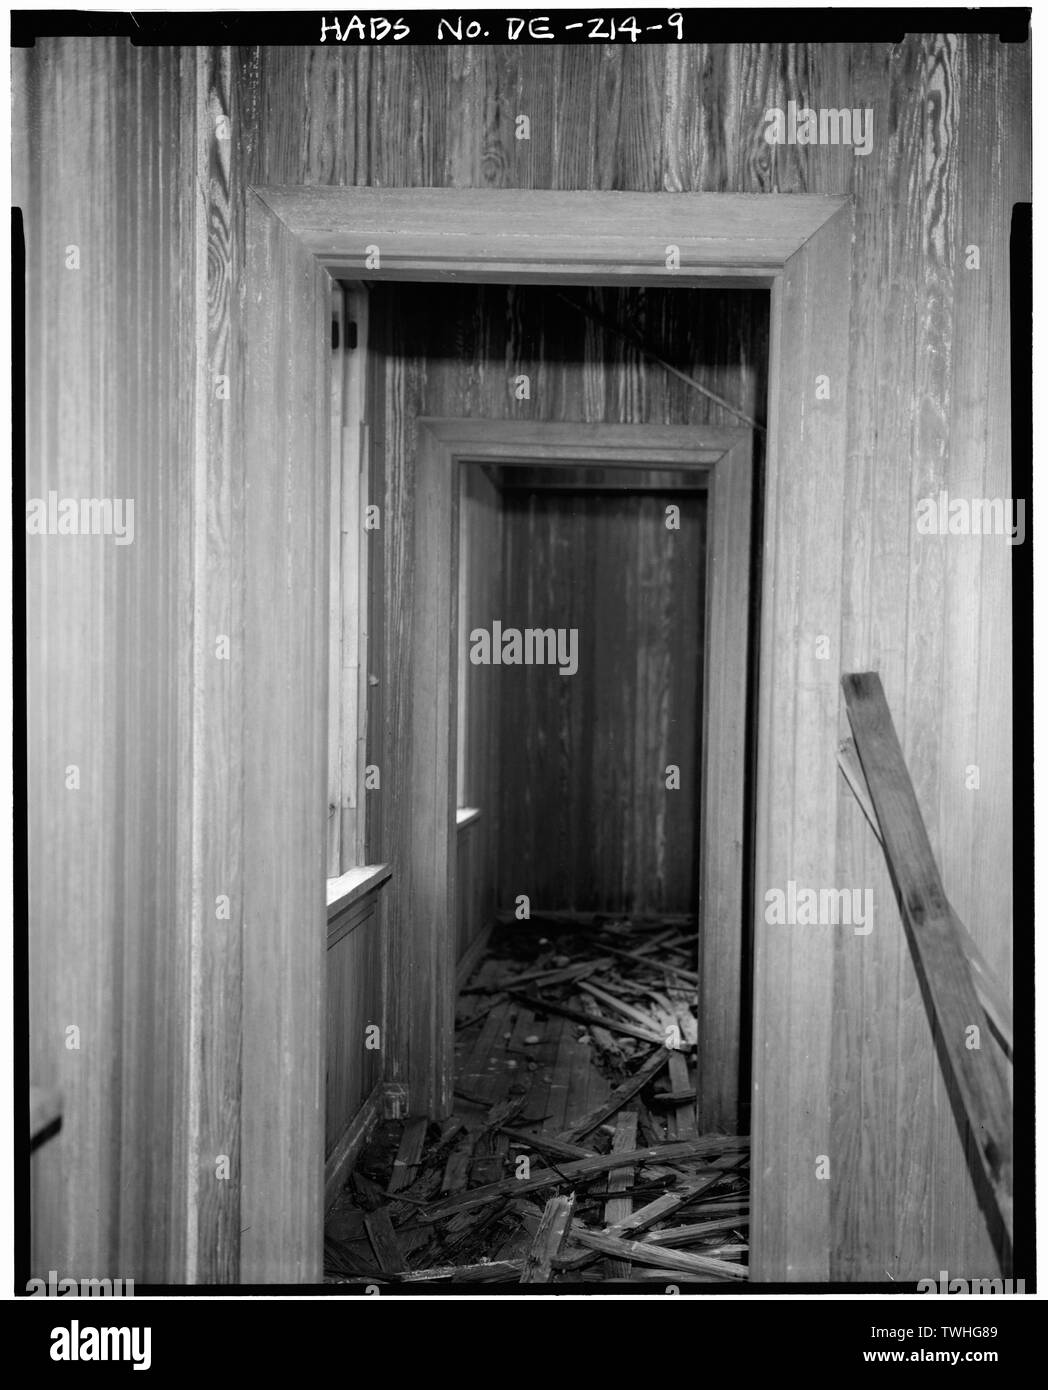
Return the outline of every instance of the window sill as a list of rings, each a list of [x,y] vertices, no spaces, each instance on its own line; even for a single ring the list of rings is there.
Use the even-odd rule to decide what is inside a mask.
[[[351,870],[337,878],[327,880],[327,911],[329,921],[343,912],[354,903],[379,887],[392,876],[392,867],[389,863],[359,867]]]

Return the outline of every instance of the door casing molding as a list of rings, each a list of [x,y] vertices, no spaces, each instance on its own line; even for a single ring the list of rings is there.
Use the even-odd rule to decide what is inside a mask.
[[[389,933],[393,951],[407,951],[426,968],[413,975],[421,994],[401,1002],[419,1064],[409,1067],[409,1104],[421,1091],[438,1114],[450,1111],[453,1077],[454,935],[456,840],[456,740],[458,467],[469,463],[540,464],[547,467],[598,464],[603,468],[670,469],[701,474],[708,492],[704,692],[700,700],[703,751],[697,867],[700,924],[699,1117],[705,1127],[734,1130],[738,1121],[742,951],[745,738],[746,732],[753,442],[750,428],[431,418],[418,419],[417,462],[425,503],[416,511],[416,587],[423,604],[415,613],[415,659],[425,674],[417,683],[420,711],[436,709],[436,717],[411,720],[410,765],[429,774],[412,786],[408,896],[399,930]],[[394,982],[405,977],[394,958],[388,976]]]
[[[325,770],[329,437],[327,333],[331,277],[548,283],[771,287],[771,334],[762,565],[755,808],[751,1279],[829,1279],[830,1184],[816,1180],[814,1155],[831,1152],[829,1089],[834,944],[827,933],[765,928],[759,908],[765,886],[835,882],[840,663],[819,656],[839,641],[853,218],[851,199],[817,196],[296,187],[254,189],[247,200],[247,293],[239,310],[243,377],[238,387],[240,468],[247,494],[242,570],[246,607],[243,632],[244,766],[252,768],[242,824],[228,827],[228,855],[245,873],[242,1059],[223,1054],[217,1067],[241,1066],[241,1281],[317,1282],[321,1275],[323,1200],[323,1063]],[[280,621],[295,626],[295,641],[282,658],[274,633]],[[288,324],[294,331],[285,351],[273,342]],[[403,872],[403,847],[390,846],[396,873]],[[425,612],[441,596],[417,594],[416,601]],[[806,1143],[791,1142],[801,1115]]]

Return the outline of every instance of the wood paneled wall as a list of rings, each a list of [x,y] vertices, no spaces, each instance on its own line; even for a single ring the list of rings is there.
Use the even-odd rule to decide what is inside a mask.
[[[500,907],[513,908],[517,894],[528,894],[533,908],[621,912],[695,912],[699,873],[699,756],[705,599],[706,497],[702,492],[573,493],[505,491],[505,599],[490,606],[484,625],[499,617],[504,626],[576,629],[578,671],[563,677],[555,667],[477,668],[483,676],[501,678],[502,742],[499,756],[502,814],[498,869]],[[666,507],[679,506],[679,531],[666,529]],[[679,769],[679,786],[668,791],[665,771],[671,763]]]
[[[366,1031],[369,1025],[382,1026],[381,897],[374,893],[358,903],[329,925],[327,949],[325,1125],[325,1159],[329,1159],[381,1077],[381,1046],[366,1047]]]
[[[193,1002],[186,966],[191,920],[192,571],[195,354],[196,347],[194,167],[179,143],[196,125],[196,67],[162,51],[70,41],[16,54],[15,190],[26,224],[27,497],[133,499],[134,540],[124,546],[105,536],[27,536],[27,649],[31,1081],[63,1091],[63,1128],[36,1154],[32,1273],[159,1280],[186,1265],[189,1172],[189,1055]]]
[[[1029,51],[988,36],[910,35],[898,43],[585,48],[248,49],[189,55],[102,40],[43,41],[15,58],[25,108],[16,115],[16,195],[28,213],[29,496],[60,490],[142,497],[135,524],[150,547],[47,543],[30,550],[30,807],[34,1081],[65,1086],[67,1129],[55,1152],[39,1260],[142,1278],[146,1269],[186,1277],[185,1187],[200,1160],[188,1125],[187,1023],[195,986],[184,939],[191,917],[178,827],[187,825],[190,652],[184,546],[191,468],[222,483],[224,447],[192,413],[210,344],[223,347],[234,378],[246,347],[231,330],[245,296],[245,207],[250,185],[306,183],[829,193],[855,196],[847,453],[838,460],[845,506],[841,538],[810,537],[840,590],[841,630],[830,634],[835,667],[880,670],[951,900],[1004,980],[1011,974],[1010,552],[997,539],[918,537],[913,504],[927,494],[1009,496],[1007,232],[1013,201],[1030,198]],[[842,795],[828,853],[842,883],[870,885],[883,909],[869,938],[837,937],[830,979],[795,971],[767,1004],[779,1035],[803,1030],[810,989],[828,990],[834,1012],[825,1067],[774,1137],[783,1154],[804,1148],[815,1122],[832,1135],[833,1176],[825,1200],[829,1275],[842,1279],[984,1274],[993,1267],[885,872],[860,812]],[[873,107],[873,150],[862,158],[845,146],[767,146],[764,111],[792,99],[815,107]],[[194,1267],[224,1278],[238,1266],[233,1212],[202,1231]],[[624,367],[607,377],[609,402],[575,398],[598,413],[658,379]],[[215,801],[231,874],[243,865],[236,811]],[[411,581],[385,534],[386,603],[401,602]],[[388,495],[392,521],[410,531],[412,483],[405,475]],[[766,1096],[787,1081],[788,1056],[757,1056]],[[503,397],[511,361],[471,382]],[[213,108],[230,113],[229,149],[215,145]],[[93,248],[78,273],[64,269],[65,245]],[[236,953],[215,962],[218,989],[237,977]],[[85,772],[80,793],[65,792],[62,773],[73,762]],[[408,382],[422,375],[409,343],[399,375]],[[532,140],[514,139],[516,114],[531,115]],[[64,1028],[81,1024],[81,1051],[65,1049]],[[979,791],[964,785],[970,764],[980,767]]]

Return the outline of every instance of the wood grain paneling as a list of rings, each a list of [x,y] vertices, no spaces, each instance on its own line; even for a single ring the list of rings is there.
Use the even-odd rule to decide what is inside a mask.
[[[836,746],[838,700],[828,682],[836,671],[831,651],[840,627],[840,591],[836,572],[824,564],[824,554],[839,547],[844,489],[837,465],[844,440],[847,392],[845,344],[829,331],[839,305],[849,302],[851,269],[842,232],[831,222],[792,259],[784,277],[789,296],[778,286],[773,294],[770,420],[781,420],[781,432],[770,437],[760,649],[760,729],[756,797],[753,1090],[755,1191],[753,1221],[762,1234],[750,1264],[756,1279],[825,1281],[831,1246],[827,1159],[832,1173],[828,1101],[833,943],[826,929],[768,924],[765,915],[766,894],[794,883],[817,886],[836,884],[832,849],[837,809]],[[803,374],[823,350],[831,395],[818,400],[815,380]],[[805,1116],[805,1127],[787,1147],[785,1139],[797,1114]],[[789,467],[779,451],[804,459],[804,467]]]
[[[193,363],[195,323],[191,271],[198,250],[191,189],[193,170],[178,160],[179,130],[194,127],[196,65],[108,40],[92,45],[69,41],[18,54],[27,146],[16,150],[26,234],[26,497],[120,498],[134,502],[134,540],[124,546],[105,536],[27,536],[27,649],[30,1013],[30,1072],[34,1084],[62,1089],[63,1127],[36,1155],[32,1272],[156,1279],[179,1276],[185,1261],[188,993],[184,959],[188,921],[181,828],[189,786],[189,571],[193,379],[179,380],[175,363]]]
[[[327,664],[328,660],[330,402],[313,388],[330,373],[330,278],[255,198],[248,211],[246,276],[266,293],[248,297],[238,326],[243,372],[239,400],[245,427],[241,443],[245,485],[243,662],[244,892],[242,1173],[240,1280],[245,1283],[319,1280],[323,1183],[323,1051],[326,925]]]
[[[502,815],[498,866],[499,906],[511,909],[519,893],[528,895],[533,909],[626,913],[693,912],[697,909],[702,661],[705,632],[706,496],[701,493],[554,493],[512,490],[504,493],[506,538],[504,594],[492,594],[479,624],[577,630],[577,672],[564,675],[551,666],[476,667],[477,674],[501,688],[502,737],[499,757]],[[680,530],[666,529],[666,508],[680,508]],[[679,788],[667,790],[667,768],[679,768]]]
[[[381,1031],[382,1025],[380,900],[373,894],[329,924],[327,950],[325,1124],[325,1159],[329,1159],[381,1077]],[[373,1024],[380,1029],[369,1048],[367,1030]]]
[[[850,335],[830,369],[848,380],[845,441],[797,493],[819,502],[821,483],[842,488],[840,520],[827,528],[795,508],[796,544],[837,592],[826,687],[845,669],[880,671],[950,899],[1004,979],[1010,966],[1010,584],[1008,554],[994,539],[917,537],[912,505],[925,488],[1008,496],[1007,229],[1012,202],[1030,197],[1030,50],[989,37],[909,35],[896,44],[682,45],[670,48],[246,49],[190,55],[107,40],[43,40],[15,57],[28,110],[16,119],[16,179],[27,215],[28,493],[134,494],[140,543],[124,548],[45,538],[29,554],[30,888],[34,1081],[67,1093],[64,1134],[39,1154],[51,1166],[36,1256],[46,1264],[185,1278],[190,1184],[198,1182],[189,1119],[189,1014],[205,1000],[192,976],[190,868],[178,827],[193,800],[191,535],[198,439],[221,474],[223,447],[212,420],[201,437],[193,403],[209,346],[256,294],[244,256],[248,187],[301,184],[851,195],[855,200]],[[818,606],[779,612],[783,679],[804,688],[777,724],[776,777],[789,774],[815,720],[816,762],[790,814],[775,802],[776,874],[818,873],[869,886],[886,909],[869,938],[837,938],[828,954],[778,941],[778,987],[760,1002],[762,1038],[781,1046],[794,1105],[779,1106],[774,1069],[755,1099],[779,1158],[767,1151],[782,1198],[754,1216],[754,1250],[770,1240],[771,1265],[857,1280],[988,1273],[993,1259],[928,1038],[913,971],[876,844],[848,795],[836,802],[834,765],[822,762],[823,732],[841,716],[839,700],[811,713],[824,677],[796,664]],[[686,396],[617,348],[588,385],[538,365],[528,408],[539,418],[677,418]],[[873,148],[766,145],[764,110],[792,99],[811,106],[873,108]],[[382,672],[411,659],[396,604],[409,598],[412,477],[391,475],[382,569],[391,632]],[[207,252],[220,262],[199,276],[198,173],[226,168],[197,112],[200,60],[232,112],[228,196],[207,177]],[[822,1133],[834,1165],[818,1239],[801,1231],[794,1165]],[[467,372],[468,390],[509,410],[504,328],[490,326],[498,367]],[[221,1115],[231,1032],[219,1030],[213,1056],[193,1064],[216,1088],[200,1115]],[[390,369],[395,392],[429,390],[442,373],[421,369],[409,339]],[[758,356],[718,355],[713,388],[733,397]],[[791,863],[789,814],[826,843],[818,864]],[[229,804],[216,861],[244,872],[242,831]],[[225,1216],[198,1247],[197,1268],[222,1271]],[[247,345],[235,332],[228,339],[234,411]],[[402,732],[401,713],[383,675],[385,736]],[[394,452],[410,437],[397,412],[380,424]],[[551,354],[538,337],[514,352],[539,363]],[[85,251],[79,273],[65,269],[63,250],[75,242]],[[78,762],[82,791],[66,793],[60,773]],[[64,1028],[82,1023],[81,1051],[64,1048]],[[532,116],[532,140],[514,139],[516,114]],[[981,769],[978,792],[962,780],[970,764]],[[980,247],[980,269],[967,268],[967,246]],[[520,300],[509,297],[504,321],[520,318]],[[226,961],[208,988],[227,989]],[[379,834],[386,811],[368,802]]]

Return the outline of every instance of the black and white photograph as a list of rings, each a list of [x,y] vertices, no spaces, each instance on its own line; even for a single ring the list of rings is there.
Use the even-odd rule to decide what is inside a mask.
[[[874,1362],[1008,1361],[1000,1309],[1037,1297],[1034,1070],[1032,38],[1029,8],[285,10],[168,9],[11,10],[11,375],[13,534],[13,1294],[31,1314],[46,1299],[33,1352],[46,1375],[91,1361],[162,1371],[188,1350],[150,1338],[151,1309],[193,1340],[197,1311],[283,1321],[287,1300],[390,1302],[699,1301],[699,1342],[729,1313],[742,1365],[775,1296],[861,1297],[838,1369]]]

